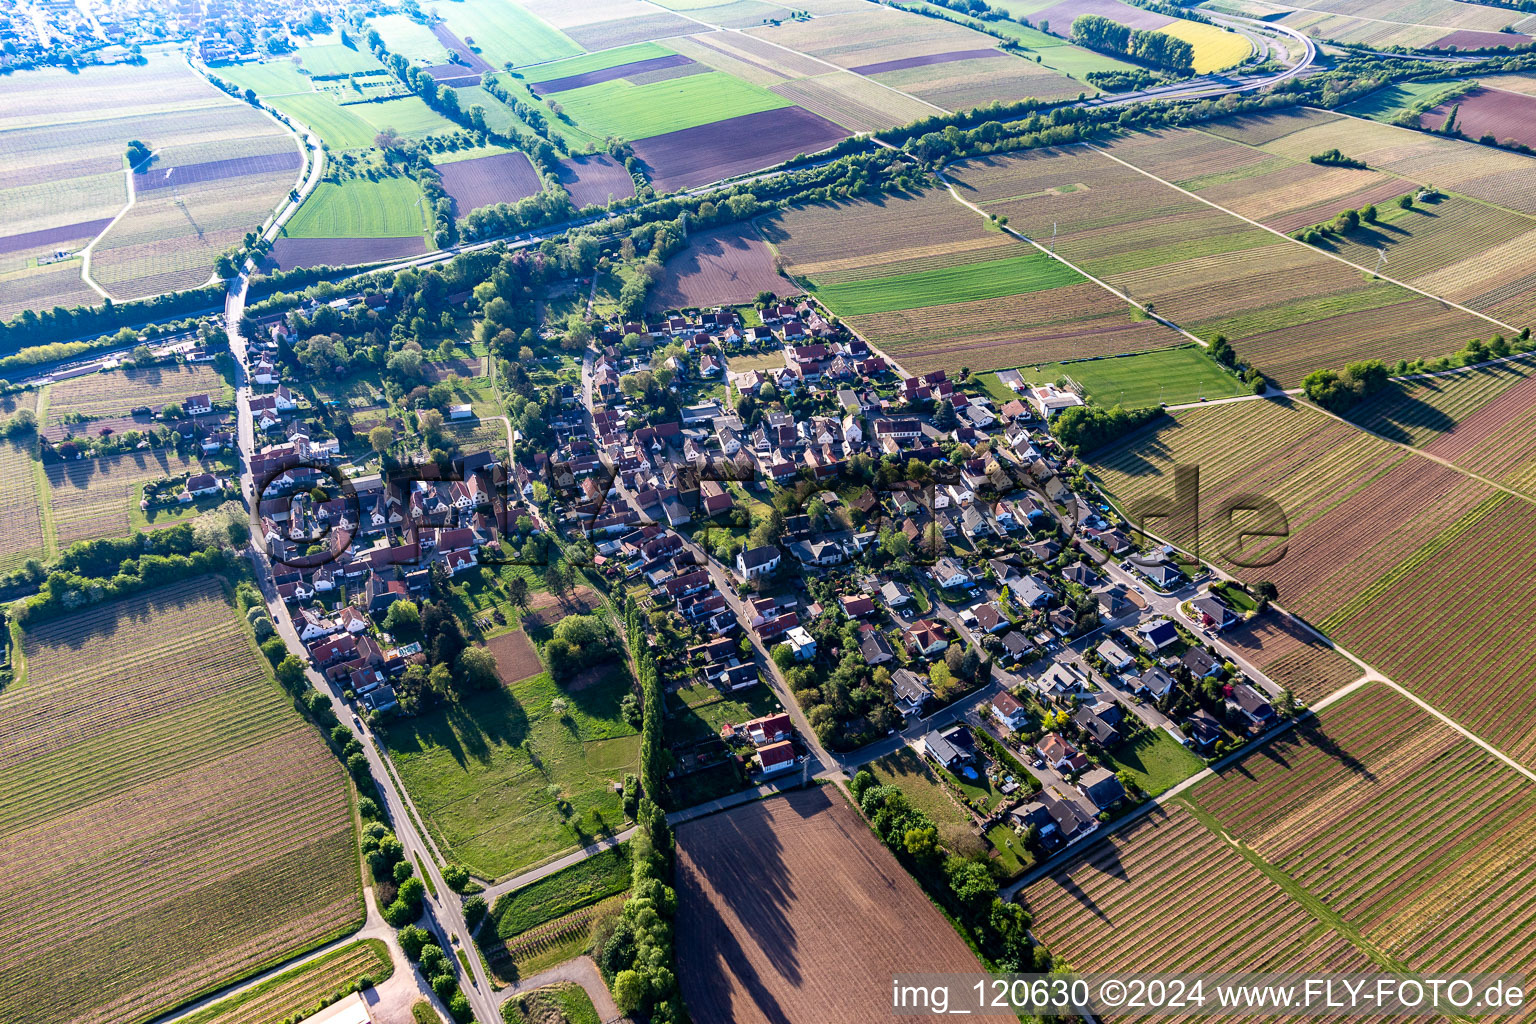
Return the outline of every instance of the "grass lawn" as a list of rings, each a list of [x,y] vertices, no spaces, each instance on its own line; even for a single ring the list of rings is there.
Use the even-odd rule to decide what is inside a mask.
[[[1157,796],[1178,783],[1202,770],[1205,766],[1201,760],[1161,729],[1154,729],[1101,758],[1111,771],[1126,769],[1134,775],[1142,789],[1150,796]]]
[[[462,39],[473,40],[472,47],[477,48],[488,63],[500,69],[510,62],[513,66],[540,63],[582,53],[583,47],[512,0],[456,0],[452,3],[436,5],[436,13],[444,18],[450,30]]]
[[[818,297],[841,317],[894,311],[1037,292],[1082,282],[1083,278],[1071,268],[1037,251],[1027,254],[995,260],[860,281],[821,286],[812,283]]]
[[[351,178],[341,183],[321,182],[286,227],[286,234],[294,238],[370,237],[400,237],[423,234],[426,228],[423,199],[418,184],[409,178],[387,178],[376,181]]]
[[[717,734],[725,723],[739,724],[780,710],[779,702],[769,687],[760,682],[752,687],[726,695],[711,686],[700,685],[681,690],[669,697],[668,738],[673,741],[698,740]]]
[[[721,72],[707,73],[635,86],[619,79],[559,93],[555,98],[566,114],[589,132],[602,137],[610,135],[634,141],[752,113],[793,105],[786,99],[763,88]]]
[[[409,61],[422,61],[428,64],[439,64],[448,62],[449,54],[442,44],[428,27],[403,14],[390,14],[371,18],[368,26],[378,31],[386,47],[390,52],[399,54]]]
[[[491,94],[482,85],[454,90],[459,98],[461,109],[468,110],[471,106],[479,105],[483,109],[487,125],[494,132],[504,135],[514,135],[519,132],[531,131],[518,115],[498,98]]]
[[[279,59],[261,63],[251,63],[219,67],[215,73],[219,77],[243,89],[253,89],[259,96],[264,97],[294,93],[307,93],[312,91],[311,81],[288,59]]]
[[[728,356],[728,365],[731,372],[738,373],[743,373],[755,370],[766,370],[785,366],[785,359],[782,350],[752,354],[736,355]]]
[[[393,129],[403,137],[417,139],[439,134],[448,134],[459,130],[457,126],[427,106],[421,98],[416,96],[403,96],[376,102],[352,105],[347,108],[373,127],[376,133],[387,128]]]
[[[330,149],[338,151],[370,149],[378,132],[372,125],[357,115],[364,105],[338,106],[327,94],[306,92],[297,94],[272,97],[268,100],[274,107],[315,132]]]
[[[578,688],[559,688],[546,672],[388,726],[385,736],[393,761],[441,850],[485,878],[501,878],[624,827],[622,800],[613,785],[639,766],[639,735],[621,718],[620,701],[630,690],[629,674],[621,662],[614,662],[597,678]],[[565,715],[556,715],[551,704],[559,696],[569,702]]]
[[[1211,590],[1239,613],[1257,611],[1257,601],[1246,591],[1239,587],[1225,582],[1212,583]]]
[[[675,51],[654,42],[643,42],[561,60],[526,70],[523,74],[526,80],[535,84],[575,75],[617,67],[642,60],[672,55]]]
[[[1342,112],[1381,121],[1390,121],[1406,112],[1409,108],[1422,101],[1430,101],[1439,96],[1461,91],[1474,83],[1468,81],[1450,82],[1444,80],[1394,83],[1373,91],[1340,109]]]
[[[994,860],[1004,871],[1008,879],[1016,878],[1034,864],[1034,857],[1024,845],[1022,839],[1015,834],[1010,826],[1000,822],[985,833],[997,854]]]
[[[504,1015],[508,1021],[530,1024],[543,1024],[550,1021],[560,1021],[566,1024],[600,1024],[600,1018],[590,998],[579,984],[568,982],[536,989],[505,1004]]]
[[[1162,402],[1172,405],[1252,394],[1241,381],[1197,346],[1186,346],[1110,358],[1017,367],[1018,373],[1029,383],[1053,382],[1065,374],[1078,382],[1095,402],[1103,406],[1123,405],[1128,408],[1154,406]],[[993,374],[982,375],[983,387],[996,399],[1007,401],[1018,396],[997,381]]]
[[[539,925],[627,890],[631,883],[631,847],[624,843],[558,871],[500,898],[491,909],[488,924],[501,939],[508,939]]]
[[[898,786],[913,805],[927,814],[938,827],[942,843],[954,853],[964,856],[981,851],[985,846],[971,829],[971,817],[942,785],[924,759],[911,747],[904,746],[866,766],[881,784]]]
[[[383,70],[383,66],[370,52],[350,47],[338,43],[300,48],[296,54],[312,75],[323,77],[339,75],[348,75],[361,72]]]

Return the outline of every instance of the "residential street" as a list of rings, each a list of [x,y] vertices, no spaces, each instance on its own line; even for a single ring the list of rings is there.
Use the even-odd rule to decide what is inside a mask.
[[[251,394],[247,372],[248,341],[239,333],[247,281],[243,274],[231,287],[226,310],[226,328],[236,360],[238,436],[242,489],[249,501],[253,542],[248,554],[276,629],[292,652],[305,660],[307,676],[315,689],[328,696],[337,717],[361,742],[388,820],[409,857],[428,881],[424,915],[426,926],[437,936],[445,951],[466,950],[469,968],[460,984],[479,1020],[494,1021],[500,1018],[485,967],[465,925],[459,897],[446,885],[431,847],[418,830],[408,807],[408,798],[397,785],[372,734],[362,726],[338,691],[313,668],[285,605],[273,587],[269,566],[260,550],[259,496],[255,494],[249,459],[257,448],[250,407]]]

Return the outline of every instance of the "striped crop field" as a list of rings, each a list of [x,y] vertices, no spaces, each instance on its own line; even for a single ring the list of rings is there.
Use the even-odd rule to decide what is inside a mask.
[[[1524,377],[1519,382],[1505,389],[1485,406],[1454,425],[1444,434],[1423,446],[1427,453],[1445,459],[1532,496],[1536,496],[1536,381],[1528,364],[1505,364],[1519,369],[1496,369],[1490,374],[1497,377]]]
[[[1348,418],[1362,428],[1389,439],[1417,447],[1427,445],[1455,431],[1465,421],[1479,415],[1511,393],[1524,390],[1536,375],[1536,365],[1528,357],[1432,376],[1422,376],[1393,381],[1390,386],[1348,411]]]
[[[1271,612],[1255,620],[1224,632],[1222,639],[1272,680],[1286,688],[1303,701],[1314,703],[1363,675],[1360,668],[1317,638],[1301,623],[1285,613]]]
[[[60,549],[78,540],[128,536],[134,524],[134,513],[140,497],[140,486],[147,481],[188,473],[217,472],[217,467],[173,451],[162,450],[128,453],[49,464],[44,467],[48,486],[48,504],[53,532]]]
[[[364,977],[376,984],[391,976],[394,968],[387,948],[381,939],[365,939],[338,948],[239,994],[213,1004],[179,1020],[178,1024],[282,1024],[296,1013],[308,1013],[317,1009],[321,1000],[347,990]]]
[[[216,578],[201,577],[35,625],[24,638],[25,674],[0,694],[0,856],[9,868],[0,884],[0,1019],[131,1024],[358,926],[362,918],[357,847],[345,773],[310,725],[299,718],[274,682]]]
[[[1112,355],[1168,347],[1184,339],[1061,263],[992,226],[941,190],[868,201],[798,207],[764,224],[763,231],[782,257],[787,272],[809,287],[860,334],[898,360],[910,373],[963,365],[982,370],[1097,355]]]
[[[1419,971],[1524,972],[1536,961],[1536,856],[1536,785],[1387,685],[1373,683],[1194,790],[1190,799],[1221,829],[1330,910],[1376,962]]]
[[[1536,681],[1529,668],[1536,659],[1536,573],[1531,573],[1531,545],[1536,542],[1536,503],[1497,492],[1440,534],[1422,534],[1419,549],[1332,613],[1314,620],[1324,632],[1390,677],[1449,714],[1513,758],[1536,765]]]
[[[1107,840],[1092,845],[1077,858],[1021,891],[1019,901],[1032,913],[1034,933],[1043,944],[1079,971],[1191,972],[1325,969],[1335,971],[1369,970],[1370,964],[1363,954],[1297,902],[1235,849],[1179,804],[1156,811]],[[1116,1022],[1139,1019],[1128,1015],[1112,1017]],[[1233,899],[1241,899],[1241,911],[1234,910]]]
[[[1258,115],[1246,115],[1202,126],[1202,130],[1261,149],[1266,153],[1303,161],[1332,147],[1375,168],[1421,184],[1427,184],[1528,214],[1536,214],[1536,175],[1531,174],[1531,157],[1459,140],[1323,111],[1306,108]]]
[[[1366,274],[1202,198],[1168,183],[1185,180],[1211,188],[1224,181],[1244,190],[1247,179],[1272,173],[1282,165],[1261,152],[1198,131],[1142,133],[1099,149],[1085,145],[967,161],[953,169],[961,194],[1076,265],[1189,331],[1204,338],[1225,333],[1242,357],[1288,388],[1314,369],[1339,366],[1358,359],[1439,356],[1491,331],[1486,321]],[[1396,194],[1411,187],[1382,176],[1386,184],[1337,183],[1344,196],[1363,189]],[[1296,195],[1268,211],[1278,217],[1309,188],[1304,181],[1283,184]]]
[[[73,377],[48,385],[45,392],[44,406],[49,421],[60,422],[68,414],[94,418],[126,416],[136,408],[147,407],[158,413],[161,407],[169,403],[181,404],[192,394],[207,394],[215,403],[233,394],[222,376],[206,363],[171,367],[132,368]]]
[[[1514,758],[1536,758],[1536,686],[1528,667],[1536,657],[1536,583],[1526,546],[1536,540],[1536,502],[1500,490],[1488,481],[1376,438],[1309,408],[1287,402],[1259,401],[1181,411],[1093,458],[1105,488],[1134,525],[1147,498],[1173,495],[1172,466],[1200,467],[1200,551],[1245,581],[1269,580],[1277,586],[1281,603],[1367,663],[1459,718]],[[1473,440],[1507,432],[1506,447],[1530,456],[1530,429],[1521,425],[1531,402],[1519,385],[1425,449],[1454,459],[1456,445],[1484,460]],[[1272,499],[1284,515],[1283,539],[1243,544],[1218,510],[1241,495]],[[1190,548],[1197,540],[1192,522],[1176,518],[1149,522],[1151,531]],[[1270,564],[1238,566],[1227,555],[1240,549],[1246,562],[1269,560]]]
[[[1410,456],[1398,449],[1311,409],[1285,400],[1266,400],[1181,410],[1148,429],[1093,457],[1092,464],[1103,485],[1133,525],[1140,524],[1138,511],[1151,496],[1171,496],[1173,466],[1199,467],[1201,504],[1209,510],[1242,493],[1275,500],[1287,518],[1290,536],[1282,566],[1301,549],[1305,528]],[[1200,551],[1208,557],[1229,549],[1238,538],[1218,529],[1208,513],[1201,525]],[[1189,549],[1197,542],[1193,523],[1172,519],[1148,524],[1151,531]],[[1282,590],[1281,599],[1288,607],[1294,596]],[[1250,554],[1274,553],[1266,548]]]
[[[0,514],[6,526],[0,533],[0,572],[13,572],[29,558],[41,558],[46,554],[47,544],[41,508],[42,500],[39,484],[38,464],[30,447],[7,440],[0,443]]]

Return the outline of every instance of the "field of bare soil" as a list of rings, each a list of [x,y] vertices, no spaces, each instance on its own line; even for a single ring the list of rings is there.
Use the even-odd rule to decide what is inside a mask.
[[[817,789],[792,793],[685,824],[677,830],[678,981],[691,1014],[698,1020],[739,1022],[816,1021],[825,1024],[866,1024],[891,1019],[889,977],[900,972],[977,972],[980,968],[965,943],[842,796]]]

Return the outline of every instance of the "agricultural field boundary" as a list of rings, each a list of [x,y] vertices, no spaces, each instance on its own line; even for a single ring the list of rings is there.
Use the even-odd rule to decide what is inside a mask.
[[[1378,274],[1367,268],[1354,263],[1337,254],[1309,245],[1266,225],[1239,214],[1130,163],[1089,142],[1076,143],[1104,156],[1124,166],[1221,212],[1272,234],[1290,244],[1304,247],[1359,271],[1488,322],[1512,333],[1518,333],[1518,328],[1438,295],[1423,290],[1393,278]]]
[[[677,15],[711,30],[745,36],[746,32],[740,29],[714,25],[695,17],[686,10],[672,10],[650,0],[643,1],[657,10]],[[813,61],[826,67],[832,71],[854,73],[847,69],[818,57],[785,46],[772,40],[756,36],[750,36],[754,41],[763,42],[801,58]],[[950,113],[945,108],[897,88],[864,75],[857,75],[863,80],[941,113]],[[834,18],[837,14],[822,16]]]
[[[128,201],[101,232],[95,236],[82,252],[81,275],[82,281],[104,299],[111,300],[111,295],[91,278],[90,269],[95,246],[126,215],[131,211],[136,202],[133,168],[125,159],[123,171],[125,177]],[[160,152],[156,148],[145,161],[154,158]]]
[[[1041,244],[1032,238],[1005,224],[999,224],[1000,230],[1029,244],[1042,253],[1068,267],[1086,279],[1135,308],[1140,310],[1149,318],[1183,335],[1203,348],[1209,348],[1209,343],[1153,310],[1148,309],[1138,301]],[[940,170],[935,172],[936,176],[943,184],[953,199],[986,219],[991,217],[983,209],[960,196],[951,181]]]

